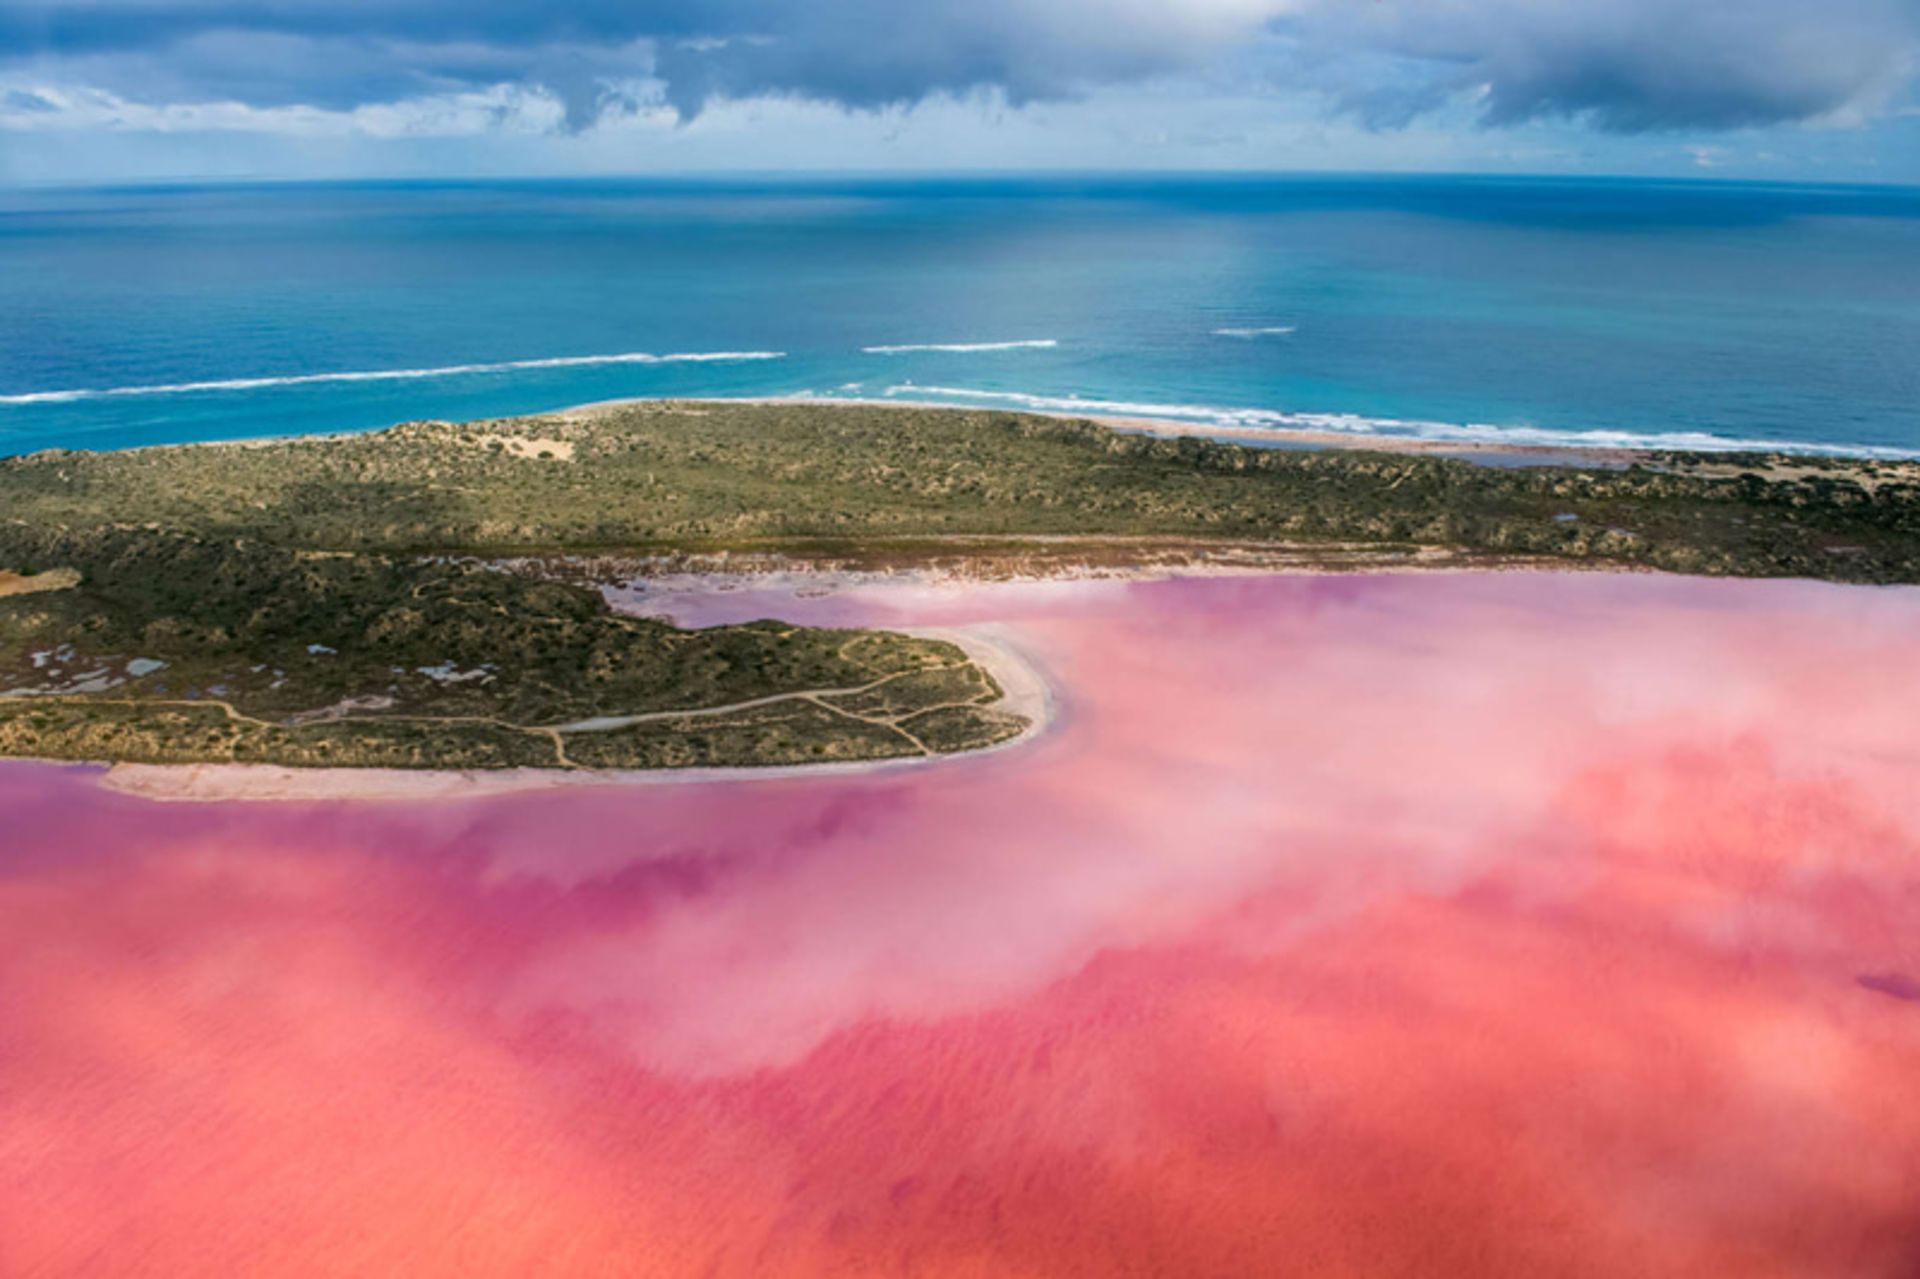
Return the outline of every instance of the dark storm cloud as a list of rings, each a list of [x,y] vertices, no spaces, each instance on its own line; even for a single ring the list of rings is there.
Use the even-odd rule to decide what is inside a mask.
[[[1598,127],[1623,133],[1673,128],[1721,129],[1815,118],[1894,90],[1913,70],[1920,39],[1920,0],[1508,0],[1430,0],[1426,3],[1315,5],[1297,23],[1310,50],[1367,49],[1396,55],[1405,61],[1406,78],[1386,83],[1348,83],[1338,93],[1343,104],[1377,125],[1397,125],[1460,91],[1479,93],[1485,122],[1496,125],[1554,116],[1583,117]]]
[[[1016,101],[1065,96],[1080,86],[1190,68],[1259,28],[1264,0],[1201,0],[1178,6],[1141,0],[990,0],[924,5],[883,0],[651,0],[559,0],[553,4],[408,0],[355,4],[276,0],[256,4],[93,0],[0,0],[0,58],[50,57],[84,66],[115,92],[147,99],[179,93],[183,79],[204,85],[203,96],[228,96],[257,105],[282,105],[293,96],[319,105],[385,100],[440,84],[483,85],[512,80],[580,93],[584,81],[659,74],[671,104],[690,116],[714,97],[784,93],[860,108],[910,104],[933,94],[996,87]],[[285,55],[289,39],[311,46],[304,66]]]
[[[542,86],[561,98],[572,126],[589,124],[628,80],[653,77],[682,116],[696,115],[711,99],[786,94],[862,109],[911,104],[931,95],[995,89],[1015,103],[1071,96],[1087,88],[1169,73],[1206,73],[1226,59],[1256,57],[1276,81],[1316,86],[1369,123],[1389,127],[1468,94],[1491,124],[1573,115],[1607,129],[1720,128],[1814,118],[1885,94],[1911,73],[1920,31],[1920,0],[1486,0],[588,0],[534,2],[431,0],[0,0],[0,64],[150,102],[230,100],[256,105],[349,106],[453,89],[515,83]]]

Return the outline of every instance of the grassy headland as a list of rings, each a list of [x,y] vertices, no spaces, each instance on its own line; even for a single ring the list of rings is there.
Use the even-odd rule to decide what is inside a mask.
[[[899,635],[818,630],[768,623],[693,632],[611,613],[594,590],[489,567],[489,559],[761,552],[900,560],[978,556],[1048,565],[1070,554],[1204,558],[1265,551],[1276,557],[1582,565],[1881,583],[1920,581],[1920,465],[1836,459],[1649,454],[1628,468],[1491,468],[1424,455],[1276,449],[1120,432],[1089,422],[990,412],[849,405],[654,403],[476,424],[414,422],[370,435],[97,454],[59,451],[0,461],[0,753],[161,761],[244,759],[322,765],[637,767],[859,759],[971,749],[1018,733],[990,678],[953,645]]]
[[[1493,468],[1435,457],[1372,452],[1298,451],[1123,433],[1089,422],[992,412],[853,405],[656,403],[498,422],[414,422],[369,435],[96,454],[56,452],[0,461],[0,512],[41,529],[127,524],[302,550],[477,555],[906,546],[932,538],[1128,537],[1445,549],[1472,558],[1514,556],[1703,573],[1905,583],[1920,578],[1920,464],[1828,458],[1654,454],[1628,469]]]

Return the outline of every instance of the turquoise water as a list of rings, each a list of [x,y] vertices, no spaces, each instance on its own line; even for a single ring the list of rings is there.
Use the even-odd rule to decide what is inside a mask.
[[[0,453],[369,428],[412,418],[510,414],[623,396],[812,394],[1168,413],[1193,419],[1455,438],[1742,443],[1920,453],[1920,190],[1448,179],[669,181],[318,185],[0,192]]]

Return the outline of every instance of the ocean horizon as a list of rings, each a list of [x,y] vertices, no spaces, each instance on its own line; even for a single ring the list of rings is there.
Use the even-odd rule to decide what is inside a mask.
[[[1589,178],[1209,177],[600,179],[14,188],[0,199],[0,454],[365,430],[413,419],[505,416],[618,398],[801,396],[1166,417],[1200,424],[1498,444],[1784,449],[1886,456],[1920,456],[1920,189]]]

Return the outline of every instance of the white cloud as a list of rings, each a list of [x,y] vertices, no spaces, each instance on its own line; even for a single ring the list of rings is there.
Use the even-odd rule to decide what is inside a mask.
[[[1612,130],[1737,127],[1809,119],[1839,119],[1887,108],[1911,77],[1920,43],[1920,0],[1553,0],[928,0],[556,0],[537,6],[517,0],[378,0],[346,7],[331,0],[285,0],[268,6],[227,0],[0,0],[0,67],[38,71],[43,82],[92,85],[129,102],[236,102],[255,107],[310,106],[335,110],[512,84],[540,87],[563,103],[568,128],[586,128],[607,111],[629,107],[617,85],[649,76],[682,114],[696,115],[717,100],[789,95],[865,110],[991,90],[1013,105],[1076,97],[1104,85],[1249,73],[1320,90],[1374,126],[1396,126],[1455,101],[1477,101],[1492,124],[1566,115]]]
[[[302,105],[261,107],[235,101],[152,103],[132,101],[104,89],[25,83],[0,79],[0,129],[33,132],[108,130],[164,134],[242,132],[307,138],[355,136],[381,138],[474,136],[493,133],[550,134],[561,122],[565,108],[556,96],[543,88],[511,85],[362,105],[343,110]]]
[[[272,141],[341,141],[326,162],[364,164],[373,153],[343,145],[445,141],[444,161],[487,171],[747,167],[1476,167],[1685,171],[1724,143],[1726,172],[1758,153],[1747,134],[1764,130],[1782,165],[1861,169],[1877,139],[1909,137],[1920,0],[1629,0],[924,0],[556,0],[536,7],[517,0],[373,0],[348,6],[329,0],[0,0],[0,173],[70,168],[54,138],[172,138],[151,163],[179,165],[192,137],[228,139],[218,171],[257,170]],[[110,149],[116,168],[140,158],[127,144]],[[382,164],[426,163],[418,147]],[[1811,127],[1825,142],[1781,143]]]

